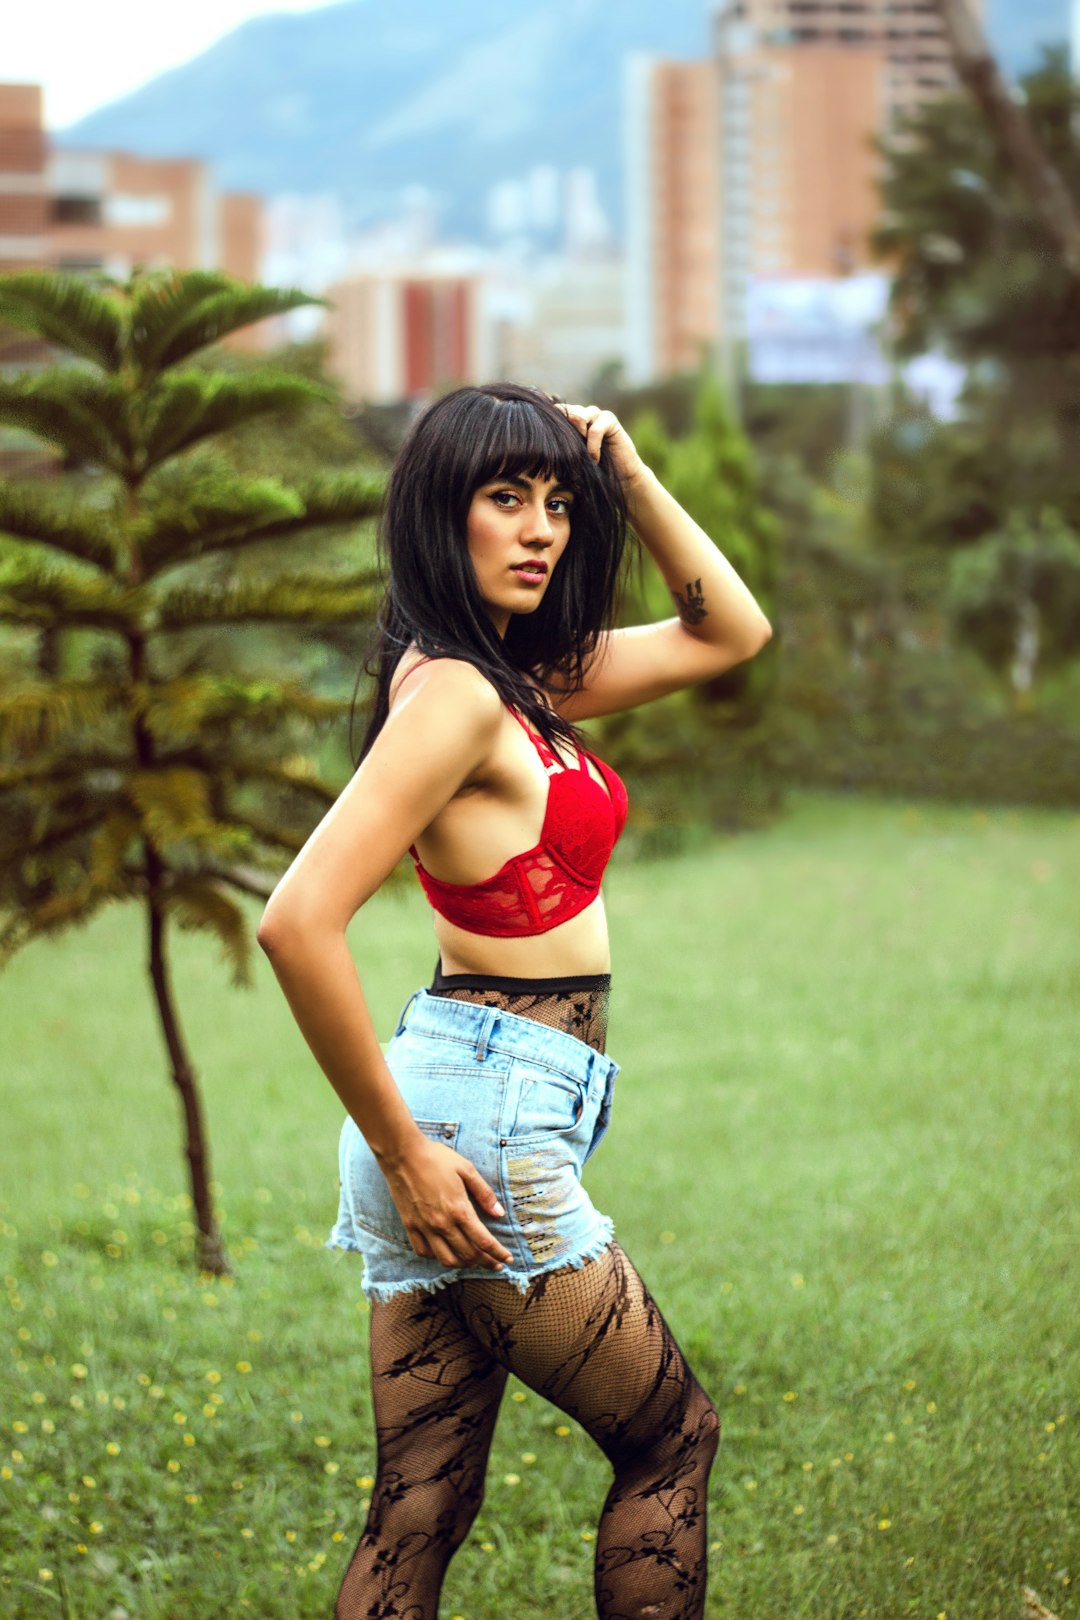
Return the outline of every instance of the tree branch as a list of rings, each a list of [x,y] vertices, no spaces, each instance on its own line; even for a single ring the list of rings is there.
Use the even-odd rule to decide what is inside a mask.
[[[1022,183],[1049,234],[1060,249],[1064,265],[1072,277],[1080,280],[1080,212],[1060,173],[1045,152],[1021,102],[1016,100],[1004,80],[980,27],[965,0],[935,0],[950,45],[957,74],[978,104],[1004,161]]]

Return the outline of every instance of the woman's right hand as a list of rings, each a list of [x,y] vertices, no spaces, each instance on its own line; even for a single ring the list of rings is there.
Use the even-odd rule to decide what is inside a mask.
[[[418,1133],[418,1138],[394,1165],[380,1165],[414,1251],[425,1258],[435,1258],[447,1267],[482,1265],[497,1272],[513,1255],[485,1228],[474,1206],[497,1219],[505,1213],[495,1193],[468,1159],[443,1143],[436,1142]]]

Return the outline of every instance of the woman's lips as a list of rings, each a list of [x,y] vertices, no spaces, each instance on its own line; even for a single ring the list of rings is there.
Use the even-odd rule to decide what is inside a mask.
[[[547,565],[542,562],[529,562],[517,565],[512,565],[511,571],[515,573],[518,577],[530,584],[541,584],[547,576]]]

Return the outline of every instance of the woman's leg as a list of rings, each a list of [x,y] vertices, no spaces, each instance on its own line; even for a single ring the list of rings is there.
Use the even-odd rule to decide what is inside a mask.
[[[338,1593],[335,1620],[436,1620],[441,1584],[450,1558],[465,1536],[479,1509],[490,1442],[507,1373],[449,1309],[445,1292],[430,1294],[412,1292],[372,1306],[370,1327],[373,1403],[378,1446],[377,1475],[367,1522]]]
[[[599,1620],[699,1620],[704,1611],[706,1576],[706,1487],[720,1432],[716,1411],[693,1374],[643,1281],[619,1246],[613,1242],[601,1257],[580,1268],[542,1274],[524,1295],[496,1279],[464,1280],[445,1291],[463,1326],[498,1361],[580,1423],[605,1451],[616,1472],[598,1527],[595,1580]]]

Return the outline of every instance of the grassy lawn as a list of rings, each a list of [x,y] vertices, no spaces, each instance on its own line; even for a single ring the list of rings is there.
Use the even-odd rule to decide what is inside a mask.
[[[614,868],[607,889],[617,957],[611,1048],[622,1064],[614,1126],[588,1177],[722,1411],[725,1437],[714,1474],[710,1618],[1016,1620],[1025,1582],[1062,1618],[1080,1615],[1080,1395],[1079,820],[1075,815],[868,804],[810,797],[774,828],[666,862]],[[321,1246],[335,1210],[338,1103],[312,1064],[262,957],[253,994],[232,991],[211,947],[195,936],[174,941],[175,973],[188,1034],[204,1083],[235,1280],[208,1282],[193,1275],[177,1120],[147,986],[141,916],[117,909],[77,936],[29,949],[0,980],[5,1125],[0,1135],[0,1423],[0,1615],[68,1620],[327,1617],[372,1481],[360,1264]],[[553,1409],[514,1385],[500,1421],[484,1510],[449,1575],[442,1620],[588,1620],[593,1528],[607,1469]],[[386,1035],[408,990],[428,978],[434,953],[422,900],[377,899],[354,927],[354,949]]]

